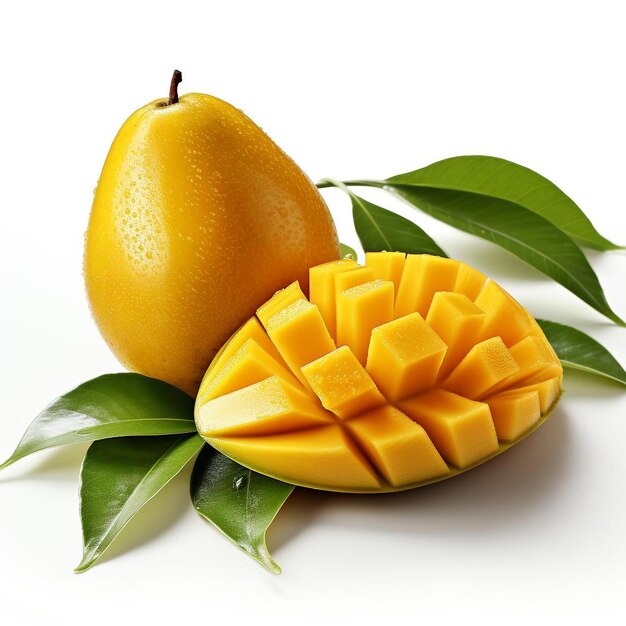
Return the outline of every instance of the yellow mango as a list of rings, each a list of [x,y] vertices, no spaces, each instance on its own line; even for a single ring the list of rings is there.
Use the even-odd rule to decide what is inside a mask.
[[[369,339],[373,329],[392,320],[394,307],[394,292],[393,283],[389,281],[376,280],[371,282],[364,283],[338,293],[336,306],[337,318],[337,331],[336,342],[338,346],[348,345],[362,364],[366,363],[369,345]]]
[[[504,290],[462,262],[410,254],[405,263],[403,254],[372,253],[363,269],[353,261],[336,261],[310,269],[310,301],[296,283],[290,284],[258,309],[257,316],[243,326],[222,349],[209,368],[196,401],[196,423],[199,433],[219,451],[249,468],[290,483],[326,490],[369,493],[407,489],[452,477],[508,449],[539,426],[559,399],[563,368],[535,320]],[[426,319],[415,309],[399,316],[398,290],[404,290],[400,305],[425,311]]]
[[[340,258],[340,249],[332,217],[314,184],[282,150],[241,110],[213,96],[197,93],[177,97],[177,78],[173,83],[170,98],[160,98],[139,109],[123,125],[111,146],[98,182],[85,239],[84,278],[93,316],[109,347],[127,368],[171,383],[195,396],[207,366],[232,333],[274,292],[297,279],[306,292],[309,267]]]

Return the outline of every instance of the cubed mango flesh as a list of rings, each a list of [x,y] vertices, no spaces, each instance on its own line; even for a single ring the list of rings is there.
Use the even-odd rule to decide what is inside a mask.
[[[310,302],[318,307],[325,323],[331,336],[335,339],[336,333],[335,328],[336,324],[335,297],[335,276],[359,266],[353,259],[342,259],[327,263],[314,267],[309,270],[309,298]]]
[[[434,387],[439,370],[447,349],[446,345],[418,313],[412,313],[403,317],[379,326],[372,331],[371,336],[366,368],[378,386],[389,401],[394,402]]]
[[[472,399],[482,398],[496,387],[500,383],[519,371],[519,367],[502,340],[498,336],[476,344],[441,384],[442,388]]]
[[[483,338],[500,337],[507,347],[514,345],[529,335],[536,331],[534,321],[527,311],[503,289],[490,279],[485,285],[476,298],[474,303],[487,314],[483,330]]]
[[[334,350],[336,347],[324,323],[318,308],[304,299],[300,299],[277,313],[269,319],[267,327],[268,335],[281,354],[286,363],[301,381],[305,380],[301,372],[301,367]]]
[[[336,342],[338,346],[348,345],[362,364],[366,364],[369,345],[369,340],[373,329],[393,320],[394,296],[393,282],[388,281],[376,280],[358,285],[337,294],[336,312],[337,328]]]
[[[450,470],[423,428],[396,408],[386,405],[348,421],[348,428],[371,462],[392,486],[397,487],[430,479],[447,474]]]
[[[376,279],[388,281],[392,281],[394,285],[394,293],[397,294],[404,267],[406,257],[406,253],[396,252],[368,252],[365,256],[366,260],[365,265],[373,270]]]
[[[298,389],[280,377],[275,376],[239,389],[217,398],[212,399],[203,404],[199,411],[197,419],[198,430],[208,437],[221,436],[240,436],[263,435],[285,432],[321,426],[333,421],[332,417],[312,398],[302,390]]]
[[[302,291],[298,282],[295,281],[285,288],[279,291],[256,311],[256,315],[266,329],[270,318],[300,299],[307,299]]]
[[[444,380],[468,353],[479,340],[486,315],[464,294],[451,292],[437,292],[433,298],[426,320],[429,326],[434,330],[447,346],[447,351],[438,374],[438,380]]]
[[[520,391],[516,390],[498,394],[487,399],[499,441],[513,441],[529,429],[539,420],[541,413],[539,394],[537,390]]]
[[[380,489],[380,479],[354,442],[339,425],[330,425],[324,427],[263,437],[243,437],[220,439],[207,438],[211,444],[228,456],[242,464],[249,464],[250,458],[254,459],[255,470],[279,479],[284,479],[287,467],[291,479],[294,483],[307,485],[315,488],[336,490],[375,491]]]
[[[302,367],[302,371],[311,388],[325,408],[333,413],[343,420],[348,419],[384,404],[385,400],[373,381],[356,357],[346,345]]]
[[[395,316],[401,317],[416,311],[425,318],[435,293],[439,291],[453,291],[461,263],[457,260],[422,254],[418,255],[410,254],[406,257],[405,264],[396,299]]]
[[[289,483],[330,490],[367,493],[405,489],[448,478],[499,453],[539,427],[560,397],[562,366],[536,321],[505,291],[476,270],[458,261],[421,255],[388,252],[367,254],[365,268],[348,259],[310,269],[310,299],[295,282],[275,294],[222,348],[205,374],[196,401],[195,417],[198,431],[213,447],[245,466]]]
[[[443,457],[450,463],[460,468],[464,468],[496,452],[498,448],[498,442],[495,427],[487,404],[474,401],[442,389],[437,389],[406,400],[399,405],[402,410],[424,428]]]
[[[207,383],[203,390],[203,400],[207,401],[262,381],[271,376],[277,376],[289,383],[296,386],[298,381],[282,362],[278,362],[275,358],[262,349],[254,339],[250,339],[233,354]]]

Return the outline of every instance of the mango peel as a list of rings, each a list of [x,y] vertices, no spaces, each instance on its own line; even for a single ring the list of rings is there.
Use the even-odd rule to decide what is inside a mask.
[[[308,298],[296,281],[277,293],[233,335],[216,356],[204,377],[196,400],[195,417],[198,431],[210,445],[244,466],[292,484],[332,491],[371,493],[403,490],[450,478],[496,456],[542,425],[560,397],[563,372],[560,362],[535,319],[500,286],[461,261],[425,255],[380,252],[367,254],[364,267],[351,260],[334,261],[310,268]]]

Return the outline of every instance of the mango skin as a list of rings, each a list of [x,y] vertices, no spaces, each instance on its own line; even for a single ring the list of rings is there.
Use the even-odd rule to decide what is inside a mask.
[[[87,293],[94,318],[111,350],[128,369],[169,382],[194,396],[212,358],[236,328],[254,313],[255,309],[281,287],[297,279],[306,289],[309,266],[340,258],[340,248],[333,220],[316,187],[289,157],[248,117],[227,102],[205,94],[188,94],[169,107],[166,100],[157,100],[136,111],[123,125],[111,146],[96,190],[85,241],[84,272]]]

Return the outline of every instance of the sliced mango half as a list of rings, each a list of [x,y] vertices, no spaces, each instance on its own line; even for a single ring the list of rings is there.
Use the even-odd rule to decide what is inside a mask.
[[[195,416],[198,430],[211,446],[244,466],[289,483],[330,491],[373,493],[407,489],[449,478],[496,456],[537,428],[555,406],[561,394],[562,366],[534,318],[501,287],[461,261],[428,256],[385,252],[367,254],[365,267],[345,259],[310,269],[309,296],[295,282],[275,294],[224,346],[207,371],[196,400]]]

